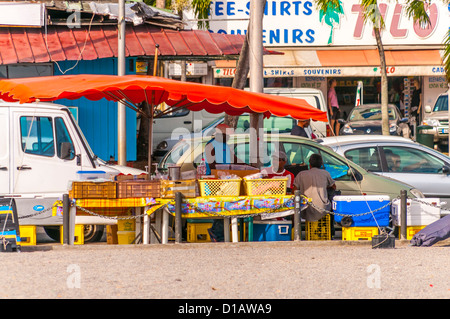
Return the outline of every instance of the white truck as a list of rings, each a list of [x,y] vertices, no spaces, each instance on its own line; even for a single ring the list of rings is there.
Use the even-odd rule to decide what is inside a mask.
[[[89,171],[98,172],[104,172],[107,178],[121,173],[138,175],[145,172],[133,168],[115,165],[109,165],[95,156],[68,108],[64,106],[50,103],[36,103],[28,104],[8,103],[0,101],[0,197],[15,199],[19,218],[19,225],[30,225],[43,226],[48,235],[54,239],[59,239],[59,227],[62,223],[62,216],[52,216],[51,208],[57,200],[61,199],[63,194],[67,194],[72,180],[76,180],[81,172]],[[75,223],[85,225],[85,241],[94,241],[100,239],[107,220],[101,217],[89,216],[77,216]]]
[[[172,114],[154,120],[153,132],[154,150],[153,154],[158,162],[182,137],[197,135],[209,136],[214,133],[214,127],[224,122],[224,113],[218,114],[212,114],[205,111],[197,112],[189,112],[189,110],[180,110]],[[264,93],[281,96],[303,99],[315,108],[328,113],[326,101],[321,90],[310,88],[265,88]],[[311,120],[310,129],[317,138],[328,137],[331,133],[329,123],[322,122]],[[268,129],[273,128],[273,125],[280,125],[283,127],[276,127],[282,131],[288,129],[289,132],[296,123],[295,119],[291,121],[285,120],[277,120],[272,117],[270,120],[265,121],[269,125]],[[244,129],[244,127],[238,126],[248,119],[248,114],[241,116],[242,121],[238,121],[237,128]],[[285,125],[290,125],[289,129]]]

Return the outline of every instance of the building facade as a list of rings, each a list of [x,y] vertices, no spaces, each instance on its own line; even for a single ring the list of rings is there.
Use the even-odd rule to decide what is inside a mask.
[[[331,78],[336,78],[337,82],[336,92],[343,110],[346,114],[355,106],[358,83],[362,84],[363,103],[380,102],[380,65],[378,51],[370,22],[364,23],[359,0],[341,1],[343,12],[318,12],[313,1],[294,1],[268,0],[263,19],[263,41],[266,48],[284,52],[283,56],[264,56],[264,68],[265,86],[310,87],[321,89],[325,95],[328,88],[327,81]],[[382,38],[386,57],[390,96],[388,101],[401,105],[398,96],[403,96],[403,102],[407,108],[413,80],[418,79],[422,92],[422,106],[433,105],[438,95],[448,89],[442,62],[442,44],[450,25],[450,7],[439,0],[432,0],[427,11],[431,22],[430,26],[423,26],[407,18],[402,1],[379,1],[379,12],[385,23]],[[210,27],[211,31],[226,34],[245,34],[248,26],[250,1],[212,1],[211,6]],[[230,85],[235,69],[235,61],[222,61],[216,63],[213,75],[215,84]]]

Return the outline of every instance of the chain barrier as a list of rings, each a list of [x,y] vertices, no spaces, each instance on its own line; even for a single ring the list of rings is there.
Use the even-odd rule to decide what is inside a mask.
[[[286,211],[286,209],[293,209],[294,201],[294,195],[276,207],[254,213],[234,215],[222,214],[219,212],[208,211],[201,208],[196,205],[186,202],[188,209],[193,209],[196,213],[200,213],[225,218],[246,218],[275,213],[282,211]],[[342,214],[319,207],[313,203],[311,199],[301,194],[301,198],[302,210],[309,206],[323,213],[343,217],[358,217],[375,213],[384,209],[390,205],[395,201],[400,199],[400,197],[396,197],[385,205],[373,210],[367,212],[356,214]],[[72,202],[71,205],[90,215],[111,220],[128,220],[141,218],[147,214],[147,211],[139,215],[119,216],[107,216],[93,212]],[[52,210],[53,208],[58,207],[58,203],[52,206],[39,212],[17,217],[19,219],[23,219],[37,216],[43,214]],[[436,204],[422,201],[416,198],[407,198],[411,200],[430,207],[436,207]],[[157,209],[162,209],[170,205],[174,205],[175,201],[173,200],[167,203]],[[261,208],[250,205],[250,209],[256,209],[261,210]],[[450,211],[450,209],[442,208],[439,209],[446,211]],[[234,210],[228,210],[224,208],[223,211],[231,212]],[[230,202],[231,204],[239,202],[238,200],[234,202]],[[248,206],[241,210],[246,210]]]

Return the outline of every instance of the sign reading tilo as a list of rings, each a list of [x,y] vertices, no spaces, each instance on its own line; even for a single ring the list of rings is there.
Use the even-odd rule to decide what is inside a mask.
[[[359,0],[351,0],[341,1],[343,13],[330,10],[320,13],[313,1],[292,1],[268,0],[265,9],[263,21],[263,41],[265,46],[318,46],[341,45],[349,46],[354,45],[376,45],[370,22],[364,23],[363,14]],[[430,19],[430,25],[426,26],[416,23],[406,17],[405,1],[398,1],[379,0],[378,12],[384,18],[385,28],[382,34],[383,45],[441,45],[450,25],[450,17],[449,6],[440,0],[432,0],[426,9]],[[210,14],[210,30],[217,33],[236,34],[246,34],[248,24],[250,1],[211,1]]]

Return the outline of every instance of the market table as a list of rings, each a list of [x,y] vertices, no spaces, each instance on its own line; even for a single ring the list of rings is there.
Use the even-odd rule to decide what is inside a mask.
[[[224,221],[224,241],[230,242],[229,228],[231,223],[232,242],[238,242],[238,218],[243,218],[249,216],[261,215],[267,218],[270,217],[274,218],[279,216],[279,213],[289,214],[293,209],[294,204],[292,195],[270,195],[268,196],[242,196],[206,197],[184,198],[182,204],[182,218],[196,219],[207,218],[222,218]],[[167,243],[168,239],[166,234],[168,234],[168,222],[164,220],[169,214],[175,216],[175,199],[154,199],[159,203],[147,209],[147,214],[150,215],[162,208],[166,213],[163,213],[162,234],[162,243]],[[144,233],[148,232],[150,225],[144,223]]]
[[[232,242],[238,242],[238,218],[259,215],[273,218],[278,217],[277,213],[282,213],[286,214],[293,209],[293,195],[268,196],[206,197],[184,198],[182,204],[182,218],[196,219],[207,218],[222,218],[224,221],[224,230],[229,229],[231,221],[232,233]],[[70,215],[75,217],[77,208],[92,215],[102,216],[91,212],[88,210],[94,208],[132,208],[136,209],[134,217],[139,216],[143,215],[143,224],[140,223],[140,219],[136,219],[136,237],[142,230],[143,236],[143,244],[150,244],[150,215],[155,214],[156,227],[161,230],[161,244],[168,244],[169,224],[169,215],[175,216],[175,199],[155,198],[124,198],[122,199],[73,199],[73,204],[70,208]],[[225,231],[225,241],[230,241],[229,231]],[[115,218],[117,217],[103,216],[106,218]],[[127,218],[127,216],[116,216],[119,217]],[[74,222],[74,217],[70,219]]]

